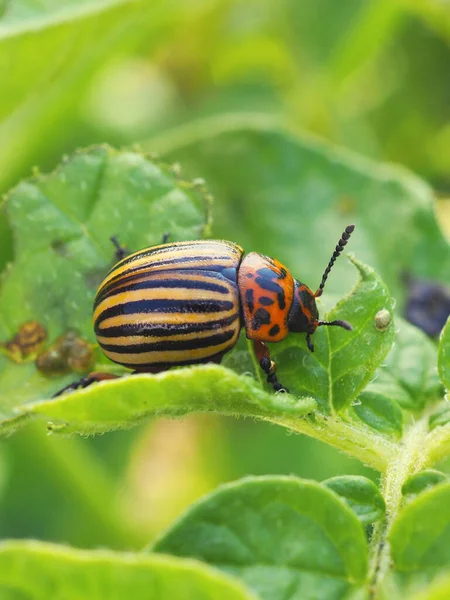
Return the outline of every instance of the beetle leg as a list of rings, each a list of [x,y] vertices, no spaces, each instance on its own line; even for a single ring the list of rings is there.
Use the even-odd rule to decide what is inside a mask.
[[[123,246],[122,246],[118,240],[117,236],[113,236],[109,239],[113,244],[114,245],[116,250],[115,255],[115,256],[118,262],[119,261],[126,257],[129,253],[127,249]]]
[[[271,384],[275,391],[286,392],[287,394],[289,390],[285,387],[281,385],[277,378],[276,373],[276,363],[271,360],[269,350],[267,346],[264,342],[260,341],[254,341],[253,344],[256,357],[262,369],[267,376],[267,382]]]
[[[311,352],[314,352],[314,346],[311,340],[311,336],[312,335],[308,334],[306,336],[306,341],[308,348]]]
[[[207,362],[208,363],[216,364],[220,365],[225,354],[226,353],[221,353],[217,355],[208,359]]]
[[[113,236],[109,239],[113,244],[116,250],[115,255],[116,260],[119,261],[126,257],[129,253],[126,247],[121,245],[119,241],[117,236]],[[165,232],[162,237],[161,244],[166,244],[170,236],[170,232]]]
[[[82,389],[87,387],[92,384],[103,380],[114,379],[121,377],[120,376],[107,373],[97,372],[93,372],[88,375],[66,386],[60,390],[52,396],[53,398],[57,397],[61,395],[65,392],[71,390]]]

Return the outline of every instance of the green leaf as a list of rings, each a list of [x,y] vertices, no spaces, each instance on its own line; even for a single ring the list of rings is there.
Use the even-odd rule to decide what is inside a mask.
[[[297,400],[288,394],[265,393],[251,377],[240,375],[221,366],[209,364],[175,369],[155,375],[141,374],[108,381],[62,395],[57,398],[27,405],[23,410],[23,415],[44,417],[52,421],[51,431],[64,433],[73,432],[86,434],[103,432],[132,425],[147,417],[153,416],[180,416],[193,412],[208,412],[213,411],[228,415],[257,417],[286,416],[297,418],[313,412],[316,407],[314,400],[307,398]]]
[[[42,165],[42,156],[54,147],[70,144],[70,134],[80,122],[76,120],[83,96],[93,76],[105,63],[129,52],[145,38],[147,51],[151,51],[163,35],[168,36],[171,27],[191,9],[177,5],[174,10],[171,2],[159,0],[149,3],[144,0],[48,0],[44,2],[30,2],[26,0],[16,0],[8,4],[0,25],[0,56],[5,57],[0,63],[0,80],[3,86],[0,101],[0,186],[3,190],[15,180],[22,171],[36,161]]]
[[[217,199],[215,206],[214,236],[234,239],[248,251],[260,251],[282,261],[298,279],[315,290],[340,234],[348,223],[355,222],[356,228],[348,247],[364,262],[371,265],[382,277],[401,310],[405,294],[404,286],[399,275],[405,270],[418,277],[437,279],[446,285],[450,268],[450,255],[448,243],[437,225],[432,191],[421,181],[404,170],[372,162],[313,138],[294,134],[269,117],[247,114],[220,116],[193,123],[148,142],[149,149],[161,151],[177,161],[194,176],[202,174]],[[325,302],[331,293],[343,295],[351,285],[352,275],[342,259],[333,268],[324,293]]]
[[[440,378],[446,389],[450,391],[450,318],[449,318],[441,333],[439,342],[438,357],[438,369]]]
[[[450,533],[450,512],[448,508],[450,504],[450,483],[441,483],[422,493],[404,507],[394,522],[389,536],[395,568],[401,571],[424,570],[439,568],[450,565],[450,546],[448,542]]]
[[[356,514],[363,525],[369,525],[383,518],[385,514],[385,503],[381,494],[377,486],[370,480],[365,477],[359,476],[337,476],[324,481],[323,484],[341,497],[350,507]]]
[[[319,484],[291,477],[274,476],[261,478],[251,477],[222,487],[193,506],[155,543],[154,550],[179,556],[194,557],[239,577],[265,600],[277,600],[281,599],[300,600],[343,598],[363,584],[367,571],[367,547],[363,527],[349,507],[332,492]]]
[[[427,465],[431,466],[450,456],[450,410],[448,406],[448,401],[444,399],[438,407],[435,413],[429,417],[428,422],[430,432],[427,437],[427,443],[426,447],[427,455]]]
[[[128,600],[132,598],[145,598],[149,600],[185,600],[192,597],[198,600],[256,600],[255,596],[236,580],[195,561],[178,559],[172,557],[131,553],[117,553],[105,550],[80,550],[68,547],[31,541],[7,541],[0,544],[0,596],[4,598],[3,592],[12,594],[13,599],[46,600],[53,598],[76,600],[104,600]]]
[[[434,345],[426,335],[414,326],[399,318],[395,321],[397,328],[395,342],[383,365],[378,371],[375,384],[377,388],[385,390],[403,409],[421,410],[428,400],[434,401],[441,393],[441,385],[439,381],[436,366],[436,349]]]
[[[169,232],[173,240],[200,238],[204,234],[207,205],[204,197],[196,187],[179,179],[166,167],[152,162],[143,155],[132,152],[118,152],[105,146],[76,153],[50,174],[21,183],[7,196],[4,211],[14,235],[14,261],[3,275],[0,292],[0,341],[10,340],[25,321],[36,321],[45,327],[50,345],[71,328],[90,343],[95,341],[91,321],[93,300],[97,286],[114,262],[114,249],[109,238],[117,234],[122,244],[134,250],[161,242],[163,232]],[[72,373],[64,378],[49,378],[40,373],[32,360],[16,364],[4,353],[0,353],[0,414],[3,420],[16,416],[16,409],[31,401],[47,397],[79,376]]]
[[[358,0],[353,0],[342,5],[339,11],[335,11],[335,4],[329,0],[319,0],[314,10],[307,4],[289,1],[289,24],[292,29],[289,39],[293,45],[294,56],[306,54],[308,63],[314,64],[315,68],[311,73],[317,74],[315,69],[319,69],[322,77],[328,77],[336,85],[332,89],[338,94],[343,92],[336,83],[356,76],[369,60],[378,54],[389,40],[401,14],[402,7],[388,2],[381,2],[374,5]],[[302,50],[298,52],[299,45]]]
[[[445,403],[438,407],[438,410],[430,416],[429,421],[429,425],[431,431],[437,427],[441,427],[450,423],[450,407],[446,401]]]
[[[413,475],[406,480],[402,487],[402,494],[405,496],[415,496],[426,490],[431,488],[440,483],[447,482],[449,478],[443,472],[430,469],[419,472]]]
[[[438,577],[428,586],[426,588],[423,584],[419,587],[423,588],[418,592],[410,596],[410,600],[447,600],[450,596],[450,575],[443,575]]]
[[[338,327],[319,327],[313,338],[316,352],[312,353],[307,348],[304,335],[291,335],[284,341],[273,346],[273,355],[277,362],[277,371],[280,379],[296,396],[313,396],[324,411],[338,411],[350,405],[375,374],[376,370],[390,349],[394,338],[394,328],[393,323],[383,330],[377,330],[375,323],[377,313],[384,308],[392,312],[392,302],[386,287],[377,274],[370,268],[352,259],[360,274],[360,280],[350,295],[341,300],[333,310],[325,316],[329,320],[342,319],[351,323],[354,330],[350,332]]]
[[[381,390],[374,384],[370,384],[359,396],[357,400],[352,406],[352,410],[360,420],[373,429],[381,433],[400,438],[403,431],[403,414],[401,409],[397,403],[387,394],[385,389]]]

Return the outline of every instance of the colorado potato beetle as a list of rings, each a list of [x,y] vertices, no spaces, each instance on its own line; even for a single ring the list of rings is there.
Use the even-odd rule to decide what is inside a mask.
[[[318,326],[339,326],[351,331],[351,325],[341,319],[329,322],[319,320],[316,298],[322,295],[327,278],[336,259],[342,251],[354,229],[354,225],[348,225],[343,233],[335,249],[316,292],[292,277],[291,273],[278,261],[262,254],[252,252],[245,256],[242,248],[234,243],[221,240],[208,240],[167,243],[144,249],[123,258],[108,273],[98,289],[94,304],[93,324],[96,337],[101,349],[109,359],[138,373],[156,373],[174,366],[212,362],[219,363],[224,355],[233,348],[243,326],[248,339],[252,340],[257,360],[275,391],[286,390],[276,378],[276,364],[271,360],[267,342],[280,342],[291,332],[305,334],[309,350],[313,352],[314,348],[311,338]],[[83,379],[68,386],[59,392],[89,385],[95,381],[115,377],[110,374],[92,373]]]

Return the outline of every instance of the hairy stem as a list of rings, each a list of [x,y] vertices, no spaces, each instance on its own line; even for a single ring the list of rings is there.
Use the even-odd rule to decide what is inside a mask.
[[[426,467],[432,466],[450,455],[450,423],[435,428],[428,434],[424,451],[424,463]]]
[[[392,457],[382,478],[382,492],[386,505],[386,518],[375,526],[370,549],[370,598],[376,598],[377,593],[389,570],[391,559],[388,538],[391,527],[396,518],[401,507],[402,499],[402,487],[407,478],[421,469],[424,465],[425,457],[423,453],[423,449],[428,429],[428,415],[425,415],[406,431],[397,451]]]
[[[385,472],[389,464],[397,458],[399,443],[391,441],[366,427],[352,422],[346,422],[340,417],[329,417],[316,413],[312,418],[298,419],[286,417],[278,418],[269,417],[265,419],[295,431],[320,440],[358,459],[365,464],[381,472]]]

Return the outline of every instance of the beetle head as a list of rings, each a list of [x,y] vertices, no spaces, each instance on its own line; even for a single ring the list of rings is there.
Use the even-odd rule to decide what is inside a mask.
[[[320,321],[316,302],[316,298],[322,295],[327,278],[337,258],[342,251],[354,229],[354,225],[348,225],[341,237],[325,270],[320,284],[318,290],[314,293],[304,284],[294,279],[294,298],[288,319],[288,324],[290,332],[302,333],[306,333],[306,339],[309,350],[314,352],[314,347],[311,341],[311,336],[316,330],[318,326],[338,326],[348,330],[352,330],[352,326],[344,320],[335,320],[330,322],[324,321]]]

